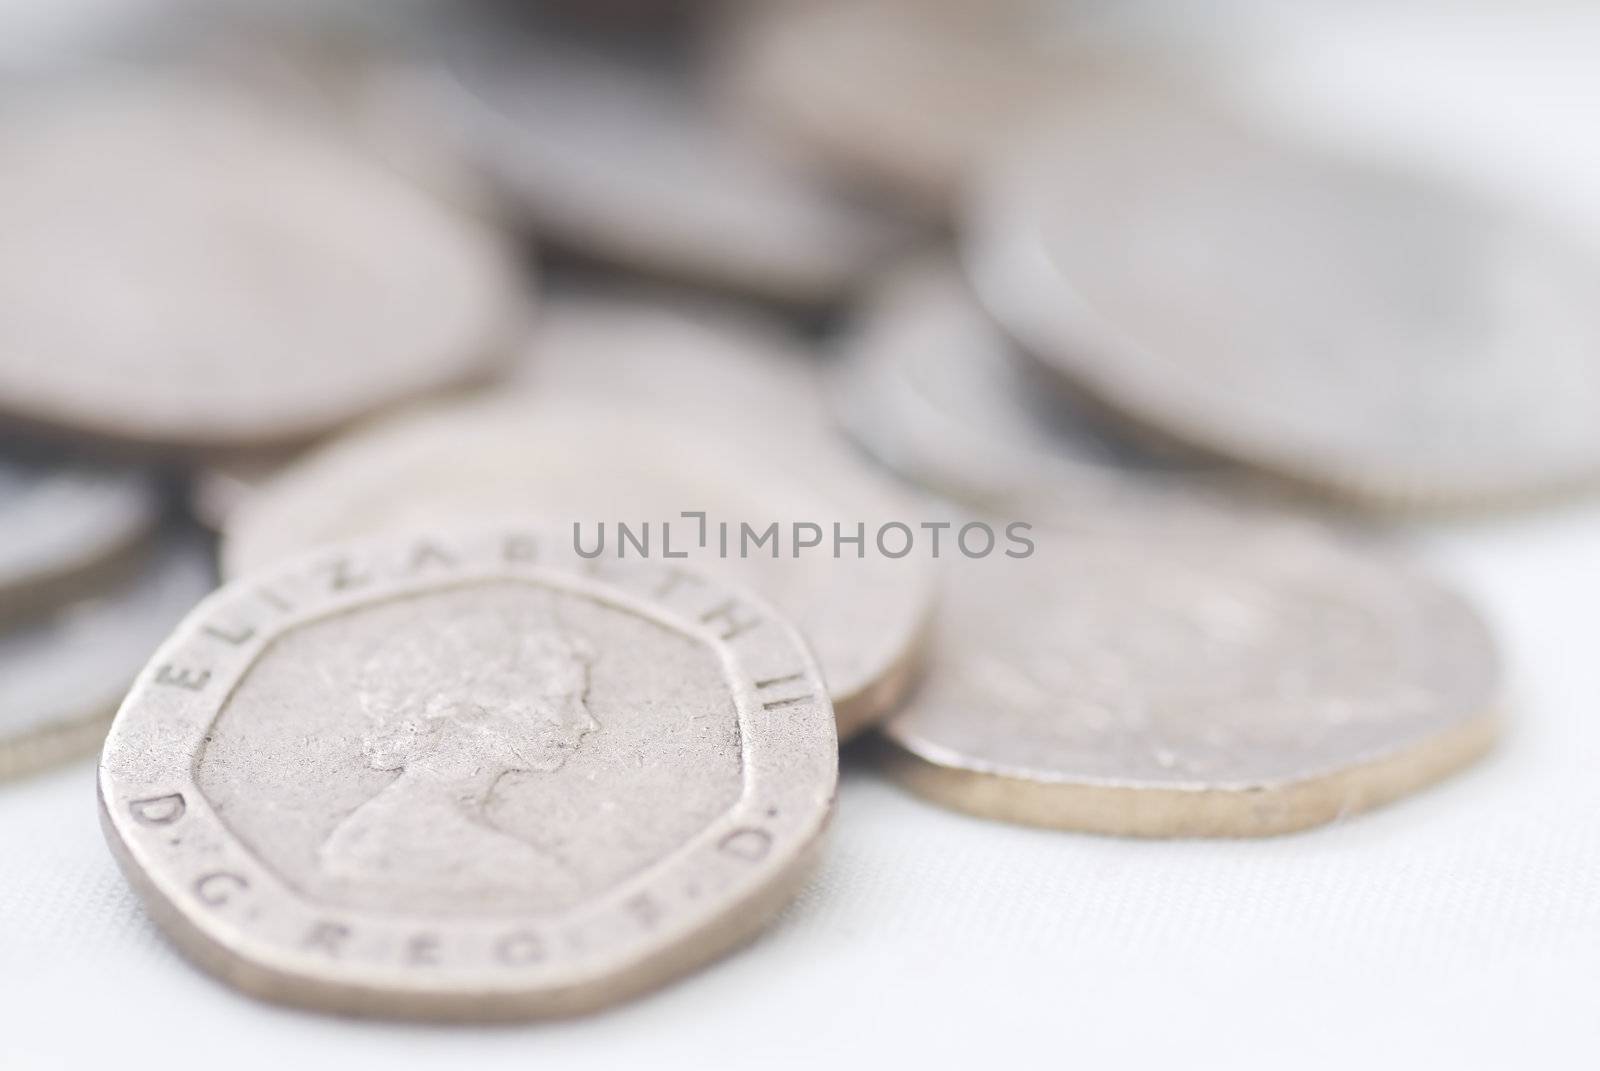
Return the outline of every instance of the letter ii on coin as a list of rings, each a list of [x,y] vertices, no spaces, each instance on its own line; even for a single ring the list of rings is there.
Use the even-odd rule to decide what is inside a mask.
[[[583,1012],[665,982],[751,934],[802,879],[832,808],[838,768],[832,711],[817,667],[792,628],[757,599],[714,580],[651,561],[582,563],[559,538],[495,531],[445,537],[407,537],[319,552],[229,586],[202,604],[159,651],[118,714],[100,765],[101,811],[113,851],[159,923],[190,956],[243,989],[267,999],[343,1012],[431,1018],[512,1018]],[[741,628],[723,627],[734,604]]]

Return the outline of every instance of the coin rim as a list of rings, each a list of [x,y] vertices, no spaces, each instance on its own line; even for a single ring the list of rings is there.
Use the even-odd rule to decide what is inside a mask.
[[[275,582],[299,578],[338,555],[377,555],[433,535],[347,542],[301,555],[278,568],[228,585],[202,602],[158,651],[115,717],[97,774],[101,823],[112,853],[159,926],[197,964],[246,992],[278,1003],[356,1015],[464,1021],[538,1018],[588,1012],[652,989],[718,956],[753,935],[803,882],[816,858],[837,794],[837,748],[828,693],[809,649],[792,625],[760,597],[711,575],[698,573],[706,592],[732,593],[756,611],[793,654],[816,698],[807,706],[817,723],[803,731],[826,773],[824,785],[791,787],[771,783],[775,770],[817,767],[777,753],[793,747],[795,734],[761,718],[752,672],[741,666],[734,647],[685,612],[546,558],[543,540],[535,563],[506,561],[473,545],[456,571],[381,579],[352,593],[316,592],[308,601],[265,623],[233,652],[210,647],[220,698],[189,699],[182,718],[162,711],[171,692],[154,693],[154,672],[192,648],[215,618]],[[176,766],[150,781],[185,795],[185,816],[201,817],[254,872],[270,878],[274,901],[283,896],[317,911],[359,920],[365,913],[302,898],[218,816],[198,783],[194,757],[235,687],[276,638],[305,625],[394,599],[494,581],[526,583],[579,595],[690,636],[717,653],[740,719],[743,782],[738,800],[664,858],[565,913],[496,916],[496,923],[550,929],[567,917],[592,916],[658,884],[661,870],[685,870],[684,854],[714,852],[717,836],[758,824],[774,834],[772,851],[729,880],[727,889],[694,902],[691,924],[624,938],[598,955],[585,955],[579,970],[558,955],[529,969],[512,966],[407,971],[403,966],[325,962],[308,971],[298,950],[253,936],[245,926],[196,901],[190,879],[198,867],[177,849],[158,851],[170,834],[137,826],[120,807],[139,793],[126,787],[124,731],[130,721],[158,716],[166,734],[177,726],[192,736],[169,757]],[[768,810],[774,803],[811,810],[773,831]],[[444,930],[457,921],[416,915],[418,923]],[[765,787],[751,787],[752,766],[766,767]],[[497,527],[497,549],[518,530]],[[444,544],[463,549],[458,537],[443,537]],[[402,913],[377,913],[386,919],[412,918]]]

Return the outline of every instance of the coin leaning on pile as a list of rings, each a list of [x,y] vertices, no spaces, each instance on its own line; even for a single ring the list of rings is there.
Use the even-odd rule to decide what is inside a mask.
[[[225,588],[200,605],[154,657],[118,713],[99,766],[103,824],[114,853],[160,926],[199,964],[264,999],[350,1013],[445,1019],[521,1018],[588,1011],[666,982],[750,936],[789,896],[808,869],[833,806],[838,751],[826,685],[799,634],[755,595],[672,562],[580,560],[565,541],[517,529],[492,528],[443,536],[411,535],[314,553]]]
[[[1354,505],[1380,509],[1461,508],[1500,504],[1600,483],[1600,320],[1592,308],[1600,258],[1554,231],[1446,185],[1344,160],[1254,123],[1224,107],[1158,89],[1124,86],[1067,100],[987,164],[962,215],[967,272],[984,306],[1044,372],[1093,397],[1134,426]]]
[[[0,117],[0,228],[8,237],[0,252],[0,414],[9,425],[58,435],[161,450],[255,448],[305,440],[396,402],[487,374],[507,355],[502,345],[524,315],[522,288],[502,239],[318,126],[219,83],[179,76],[130,75],[75,86],[41,86],[9,97]]]

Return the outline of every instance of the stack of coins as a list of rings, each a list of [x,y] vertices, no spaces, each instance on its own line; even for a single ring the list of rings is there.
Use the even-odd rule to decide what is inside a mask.
[[[834,810],[840,743],[932,802],[1001,821],[1122,837],[1251,837],[1305,830],[1392,801],[1466,766],[1494,742],[1502,690],[1496,642],[1469,602],[1404,559],[1382,528],[1387,516],[1484,508],[1581,488],[1600,471],[1600,382],[1588,252],[1443,178],[1349,158],[1253,118],[1197,72],[1069,4],[834,0],[720,5],[634,2],[346,6],[324,16],[165,17],[21,77],[0,115],[0,415],[11,438],[0,460],[0,774],[16,775],[97,746],[115,704],[98,780],[108,842],[157,923],[199,964],[261,998],[358,1015],[476,1020],[578,1014],[661,985],[755,934],[803,883]]]

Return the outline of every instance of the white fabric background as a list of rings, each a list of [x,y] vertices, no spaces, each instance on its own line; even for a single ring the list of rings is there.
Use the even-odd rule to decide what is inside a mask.
[[[901,793],[856,755],[847,761],[837,822],[825,864],[802,896],[757,944],[660,994],[581,1022],[487,1029],[349,1022],[256,1004],[186,966],[153,929],[113,865],[97,827],[91,762],[0,789],[0,1068],[439,1068],[802,1066],[1190,1065],[1199,1067],[1600,1066],[1600,502],[1476,524],[1416,527],[1407,534],[1422,556],[1477,597],[1502,637],[1514,678],[1507,739],[1490,761],[1420,796],[1322,831],[1258,842],[1139,842],[1011,828],[945,812]],[[1401,144],[1600,228],[1600,5],[1317,5],[1257,18],[1270,45],[1229,68],[1241,86],[1274,86],[1289,113],[1330,119],[1354,139]]]

